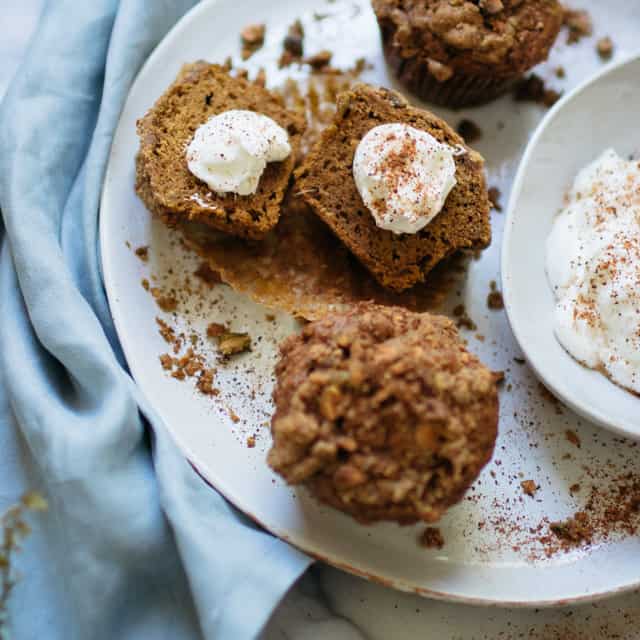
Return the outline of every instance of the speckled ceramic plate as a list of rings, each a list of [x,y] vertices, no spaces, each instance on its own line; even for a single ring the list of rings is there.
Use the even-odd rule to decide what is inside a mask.
[[[469,266],[464,284],[452,292],[445,310],[463,302],[478,329],[466,332],[470,347],[492,368],[505,371],[506,379],[501,396],[501,432],[494,458],[464,501],[449,512],[440,525],[446,544],[441,550],[424,550],[415,542],[422,528],[385,524],[363,528],[345,516],[317,504],[302,490],[292,490],[271,473],[264,460],[269,444],[270,393],[277,341],[296,328],[285,314],[267,320],[266,310],[223,286],[184,299],[175,313],[163,313],[140,285],[141,278],[154,278],[163,287],[174,286],[185,292],[184,279],[198,262],[183,251],[162,226],[152,221],[134,192],[135,122],[171,82],[183,62],[203,58],[216,62],[239,53],[239,30],[248,22],[267,23],[267,44],[246,65],[253,72],[265,64],[272,85],[280,84],[289,72],[273,70],[287,26],[301,16],[307,29],[306,46],[309,54],[327,47],[335,52],[334,65],[348,67],[361,55],[374,65],[363,79],[392,87],[383,61],[375,19],[365,0],[275,2],[218,0],[200,3],[173,30],[150,57],[131,90],[116,133],[102,199],[101,242],[105,281],[117,329],[135,380],[186,455],[208,481],[238,507],[264,527],[299,548],[338,567],[397,588],[447,600],[519,606],[538,606],[594,599],[640,586],[640,540],[632,533],[636,525],[608,508],[623,501],[618,491],[624,473],[638,474],[637,452],[632,443],[615,438],[585,422],[553,400],[527,369],[503,312],[487,309],[490,281],[498,281],[503,214],[493,213],[494,244]],[[213,400],[196,394],[191,383],[174,380],[161,369],[157,357],[168,349],[155,329],[158,314],[188,333],[201,333],[209,321],[231,322],[233,329],[250,331],[257,348],[219,370],[217,383],[222,394]],[[537,105],[516,103],[509,97],[467,113],[438,112],[452,123],[470,116],[485,132],[476,146],[487,158],[490,183],[502,191],[504,202],[526,143],[545,111]],[[602,66],[595,52],[595,36],[569,48],[563,34],[550,62],[538,70],[558,88],[571,88]],[[640,6],[621,0],[603,3],[585,3],[593,13],[597,34],[614,34],[619,53],[635,46]],[[591,542],[563,550],[549,530],[549,522],[567,518],[587,505],[594,530]],[[150,261],[140,262],[131,248],[150,245]],[[520,484],[531,479],[539,486],[533,498],[524,494]],[[559,81],[553,70],[564,65],[567,77]],[[255,437],[255,448],[246,446],[249,437]]]

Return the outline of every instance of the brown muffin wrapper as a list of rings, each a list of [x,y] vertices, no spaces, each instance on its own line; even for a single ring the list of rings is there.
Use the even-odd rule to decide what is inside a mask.
[[[436,80],[429,71],[427,64],[415,58],[407,59],[403,58],[396,47],[390,42],[385,42],[384,49],[387,62],[401,83],[407,87],[409,91],[421,99],[428,102],[454,109],[481,105],[491,101],[508,92],[518,81],[523,76],[519,73],[515,73],[511,76],[469,75],[457,72],[449,79],[443,82]]]

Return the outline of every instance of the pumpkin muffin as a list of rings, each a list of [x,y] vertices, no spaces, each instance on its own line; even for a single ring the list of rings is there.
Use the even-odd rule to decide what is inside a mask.
[[[443,317],[363,303],[346,312],[328,316],[305,327],[301,334],[288,338],[281,347],[281,357],[276,369],[277,383],[274,393],[276,411],[272,420],[273,445],[268,455],[269,465],[291,485],[304,484],[317,499],[366,523],[389,519],[403,524],[438,521],[447,508],[459,501],[491,457],[497,435],[498,409],[497,377],[465,349],[452,322]]]
[[[188,220],[203,223],[215,229],[246,238],[260,239],[275,226],[279,218],[281,204],[294,167],[295,158],[305,126],[304,116],[285,110],[280,99],[266,89],[242,78],[230,76],[226,69],[219,65],[197,62],[184,66],[175,81],[137,124],[140,146],[137,158],[136,190],[148,209],[171,227]],[[187,150],[197,131],[215,116],[238,111],[242,113],[251,112],[270,118],[287,135],[291,151],[284,161],[268,163],[260,177],[255,192],[248,195],[226,192],[217,192],[192,172],[187,159]]]
[[[491,241],[490,206],[485,179],[483,158],[464,144],[464,140],[440,118],[427,111],[411,107],[401,95],[390,90],[361,84],[339,96],[337,110],[333,123],[327,127],[297,172],[295,190],[384,287],[400,292],[424,281],[428,273],[443,259],[462,249],[475,250],[486,248]],[[355,175],[359,148],[371,134],[386,129],[386,125],[401,125],[400,135],[408,136],[399,150],[388,155],[381,172],[386,174],[388,191],[398,191],[398,183],[406,176],[411,192],[397,203],[397,211],[385,211],[382,200],[373,200],[366,205]],[[420,135],[427,138],[427,149],[423,159],[428,165],[434,157],[427,155],[435,148],[438,154],[445,147],[451,151],[448,161],[455,178],[455,186],[438,194],[440,211],[432,211],[416,225],[426,205],[422,200],[415,205],[413,189],[426,188],[426,196],[434,181],[432,173],[416,162],[416,146],[420,141]],[[373,194],[381,183],[364,164],[360,179]],[[397,220],[412,207],[416,216],[398,229],[387,223],[393,218]],[[375,144],[369,150],[369,159],[375,163],[383,154]],[[398,136],[392,126],[388,138],[396,145]]]
[[[485,103],[505,93],[529,69],[545,60],[560,31],[563,19],[563,10],[558,0],[371,0],[380,26],[385,54],[389,65],[400,80],[416,95],[424,100],[452,108],[458,108]]]

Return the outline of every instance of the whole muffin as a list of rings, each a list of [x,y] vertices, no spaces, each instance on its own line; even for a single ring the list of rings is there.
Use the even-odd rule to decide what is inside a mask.
[[[492,456],[497,430],[499,408],[496,376],[465,349],[452,322],[444,317],[364,303],[342,313],[336,313],[306,326],[300,335],[289,337],[281,347],[281,358],[276,368],[277,384],[274,393],[276,411],[272,421],[273,444],[267,459],[271,467],[291,484],[305,484],[315,497],[365,523],[389,519],[403,524],[437,521],[448,507],[458,502]]]
[[[385,54],[391,67],[398,77],[411,91],[422,99],[452,108],[477,105],[490,101],[507,91],[526,71],[546,59],[562,25],[563,11],[558,0],[371,0],[381,29]]]

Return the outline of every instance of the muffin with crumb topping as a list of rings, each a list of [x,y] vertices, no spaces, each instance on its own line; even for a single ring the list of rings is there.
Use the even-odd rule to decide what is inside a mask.
[[[301,334],[288,338],[281,347],[281,358],[276,368],[277,384],[274,394],[276,409],[272,422],[273,444],[268,456],[269,465],[289,483],[306,485],[317,498],[365,523],[388,520],[405,524],[437,521],[448,507],[460,501],[492,454],[497,433],[498,415],[497,377],[465,348],[454,325],[445,317],[364,303],[345,312],[333,314],[306,326]]]
[[[415,94],[422,99],[451,108],[458,108],[485,103],[506,92],[526,71],[546,59],[562,25],[563,11],[558,0],[371,0],[381,29],[385,54],[390,65],[400,80]]]

